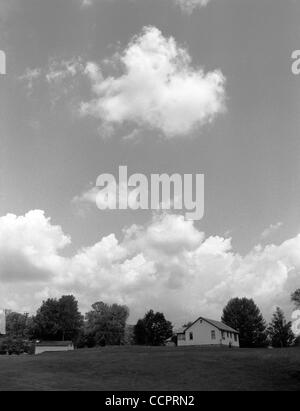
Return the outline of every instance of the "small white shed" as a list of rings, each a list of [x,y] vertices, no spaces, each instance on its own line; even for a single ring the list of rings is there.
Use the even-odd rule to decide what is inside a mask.
[[[37,342],[35,346],[35,355],[38,355],[47,352],[60,352],[73,351],[74,349],[74,345],[72,341],[46,341],[44,342]]]
[[[177,333],[177,346],[228,346],[235,347],[239,348],[239,332],[221,322],[200,317],[194,323],[182,330]]]

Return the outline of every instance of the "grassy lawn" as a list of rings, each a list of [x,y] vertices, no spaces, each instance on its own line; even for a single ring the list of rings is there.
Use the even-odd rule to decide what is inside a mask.
[[[214,348],[165,348],[133,347],[109,347],[93,350],[79,350],[74,352],[45,354],[38,356],[26,356],[16,357],[0,356],[0,390],[133,390],[274,390],[300,390],[300,349],[266,350],[234,350]]]

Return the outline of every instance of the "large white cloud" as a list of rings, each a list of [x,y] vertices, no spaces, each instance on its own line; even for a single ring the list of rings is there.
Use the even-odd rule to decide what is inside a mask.
[[[91,82],[94,96],[91,101],[83,103],[81,109],[82,114],[98,117],[107,126],[117,126],[126,123],[132,123],[136,126],[152,128],[160,131],[168,138],[179,136],[187,136],[197,128],[211,122],[220,113],[224,111],[225,91],[225,79],[221,71],[217,70],[205,73],[201,68],[193,68],[190,56],[186,50],[178,46],[174,38],[165,38],[156,27],[146,27],[139,36],[134,37],[123,53],[114,56],[114,64],[120,67],[122,74],[115,76],[103,76],[99,67],[93,63],[87,66],[86,73]]]
[[[42,211],[32,211],[23,216],[8,215],[0,218],[0,300],[3,307],[29,311],[34,310],[44,298],[61,295],[63,293],[74,293],[80,301],[82,310],[87,310],[90,304],[98,300],[128,304],[131,310],[131,322],[151,308],[164,311],[177,325],[200,314],[219,318],[222,308],[231,297],[240,296],[253,297],[261,307],[268,318],[276,304],[287,310],[292,308],[289,301],[290,293],[299,287],[300,253],[300,235],[286,241],[280,245],[258,246],[244,256],[234,252],[231,245],[231,239],[215,236],[206,238],[203,232],[199,231],[191,221],[185,221],[182,216],[168,214],[154,217],[147,226],[133,226],[124,230],[123,238],[119,240],[112,234],[101,239],[98,243],[80,250],[70,257],[64,257],[62,251],[71,242],[59,226],[54,226]]]
[[[210,1],[211,0],[172,0],[170,1],[181,7],[182,11],[183,11],[190,14],[192,12],[196,9],[199,8],[206,6]],[[80,3],[83,8],[87,8],[91,6],[98,1],[96,0],[79,0],[82,2]],[[114,1],[112,0],[99,0],[103,2],[106,1]]]
[[[58,61],[52,58],[45,69],[37,68],[29,69],[19,78],[26,86],[28,95],[44,90],[53,108],[61,101],[74,111],[76,106],[83,116],[91,116],[99,119],[99,129],[103,137],[110,137],[117,127],[128,125],[133,127],[127,138],[135,136],[145,129],[154,129],[167,138],[191,136],[194,131],[211,122],[225,110],[225,78],[220,70],[205,72],[201,67],[194,67],[188,51],[178,45],[173,37],[167,38],[155,27],[145,27],[140,35],[134,37],[122,53],[117,53],[110,59],[103,60],[101,66],[94,62],[86,62],[80,57]],[[88,101],[82,102],[82,93],[87,82],[91,95]],[[104,75],[103,71],[117,74]]]
[[[51,224],[50,219],[45,217],[44,212],[39,210],[29,212],[24,216],[17,217],[11,213],[0,218],[0,304],[12,308],[28,310],[34,303],[34,294],[50,284],[54,283],[64,264],[64,260],[59,254],[70,242],[70,238],[63,234],[61,227]]]

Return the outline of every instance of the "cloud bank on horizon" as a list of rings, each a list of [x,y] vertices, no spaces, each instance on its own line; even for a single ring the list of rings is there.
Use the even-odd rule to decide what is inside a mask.
[[[143,226],[134,225],[123,230],[123,239],[117,239],[115,233],[102,238],[95,245],[78,250],[72,257],[65,257],[63,251],[71,242],[70,236],[65,235],[61,227],[53,224],[43,211],[33,210],[22,216],[9,214],[0,218],[0,277],[1,283],[0,296],[1,304],[10,309],[33,312],[44,298],[73,293],[79,298],[82,310],[87,310],[92,303],[99,300],[127,304],[131,311],[131,321],[134,321],[146,311],[151,308],[165,312],[172,321],[178,325],[201,314],[219,318],[223,307],[231,297],[246,296],[255,299],[267,317],[277,304],[289,310],[289,296],[298,286],[298,278],[300,267],[300,235],[290,239],[279,245],[257,246],[245,256],[235,253],[232,248],[231,239],[217,236],[206,237],[191,221],[185,221],[181,215],[165,214],[153,217],[152,221]]]

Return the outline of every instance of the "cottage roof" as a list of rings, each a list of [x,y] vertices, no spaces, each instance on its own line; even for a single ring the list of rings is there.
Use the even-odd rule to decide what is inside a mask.
[[[198,319],[189,326],[185,328],[183,328],[177,331],[177,334],[183,334],[193,325],[200,320],[202,320],[208,323],[209,323],[217,328],[222,331],[235,333],[239,333],[238,331],[230,327],[222,322],[209,319],[203,317],[199,317]]]
[[[36,346],[41,347],[68,347],[74,344],[73,343],[72,341],[41,341],[36,343]]]
[[[238,333],[238,331],[230,327],[224,323],[219,321],[212,320],[204,318],[202,319],[213,325],[217,328],[222,331],[225,331],[229,332]]]

